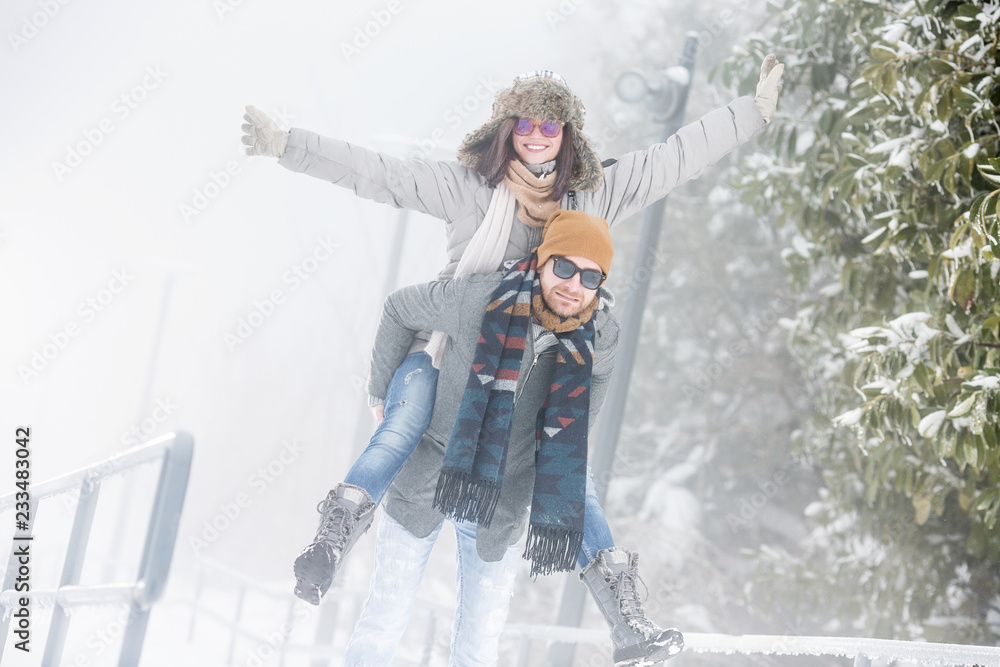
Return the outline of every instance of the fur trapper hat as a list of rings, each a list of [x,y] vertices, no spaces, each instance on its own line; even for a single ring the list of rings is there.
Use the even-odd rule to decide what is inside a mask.
[[[488,150],[494,139],[502,122],[508,118],[530,118],[542,121],[558,121],[571,125],[573,129],[574,164],[569,189],[588,192],[596,190],[602,184],[603,172],[601,161],[582,132],[586,110],[581,101],[572,92],[561,77],[550,72],[538,74],[524,75],[515,79],[511,87],[500,90],[494,99],[492,116],[488,122],[465,137],[457,151],[458,161],[473,170],[480,156]]]

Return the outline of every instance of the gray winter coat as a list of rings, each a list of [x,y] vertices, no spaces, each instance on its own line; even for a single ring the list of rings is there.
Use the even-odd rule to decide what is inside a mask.
[[[394,373],[406,354],[415,331],[435,329],[451,335],[443,358],[431,422],[419,445],[387,493],[384,506],[388,513],[417,537],[426,537],[444,518],[432,505],[439,473],[467,383],[485,310],[504,273],[498,272],[406,287],[390,294],[385,303],[376,335],[369,380],[369,393],[383,398]],[[499,560],[508,546],[520,539],[526,525],[534,481],[536,416],[548,393],[555,367],[556,346],[535,354],[535,341],[529,336],[515,393],[514,416],[501,495],[491,526],[477,532],[477,551],[486,562]],[[595,351],[590,400],[590,425],[594,422],[605,397],[620,336],[620,326],[604,303],[595,312]]]
[[[446,221],[448,263],[440,275],[441,279],[453,276],[460,257],[484,218],[493,194],[483,177],[455,161],[437,161],[418,158],[400,159],[293,127],[279,165],[352,189],[360,197],[428,214]],[[604,171],[604,183],[595,192],[580,192],[576,194],[577,208],[614,224],[659,199],[759,133],[766,125],[752,98],[746,95],[684,127],[666,141],[646,149],[625,154]],[[541,243],[541,228],[529,227],[516,218],[504,260],[522,259]],[[561,208],[570,208],[564,198]]]

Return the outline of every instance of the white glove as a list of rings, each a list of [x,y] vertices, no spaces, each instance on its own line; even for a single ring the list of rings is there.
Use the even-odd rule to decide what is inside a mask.
[[[778,61],[773,53],[767,55],[762,63],[760,77],[756,90],[754,101],[761,113],[765,122],[769,122],[776,109],[777,98],[781,88],[780,80],[783,73],[784,65]]]
[[[280,129],[276,123],[265,114],[254,106],[248,105],[243,118],[248,122],[241,125],[243,133],[242,142],[246,147],[244,152],[249,156],[257,156],[280,157],[284,151],[289,137],[289,132]]]

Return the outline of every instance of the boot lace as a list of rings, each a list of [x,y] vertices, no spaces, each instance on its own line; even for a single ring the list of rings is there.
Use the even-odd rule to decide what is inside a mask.
[[[353,514],[336,501],[336,497],[331,494],[317,505],[317,511],[321,513],[320,525],[316,538],[317,542],[322,541],[338,551],[342,550],[349,536],[354,523]]]
[[[648,639],[657,635],[662,631],[659,627],[646,617],[642,605],[648,595],[648,588],[633,567],[611,578],[611,589],[618,602],[621,614],[630,628]],[[641,600],[638,594],[637,582],[646,591]]]

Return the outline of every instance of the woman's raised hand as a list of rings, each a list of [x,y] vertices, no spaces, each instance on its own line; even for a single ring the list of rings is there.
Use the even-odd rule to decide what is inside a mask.
[[[762,63],[760,77],[756,90],[754,101],[763,116],[765,123],[769,122],[776,109],[777,98],[781,88],[780,80],[783,73],[784,65],[778,61],[773,53],[767,55]]]
[[[240,126],[243,132],[242,143],[246,146],[245,153],[249,156],[258,156],[281,157],[287,144],[289,133],[280,129],[276,123],[262,111],[249,104],[243,117],[247,122]]]

